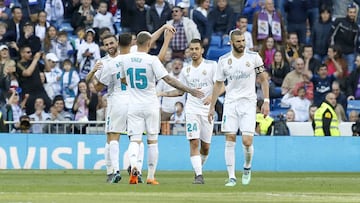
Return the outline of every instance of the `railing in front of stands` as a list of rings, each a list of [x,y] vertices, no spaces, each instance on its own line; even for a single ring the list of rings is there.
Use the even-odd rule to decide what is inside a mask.
[[[105,121],[31,121],[30,124],[31,124],[30,133],[55,134],[104,134],[105,126]],[[185,122],[163,121],[161,124],[161,135],[185,135]],[[8,127],[8,133],[21,133],[21,130],[18,130],[14,127],[17,122],[11,121],[5,121],[5,123]],[[220,126],[221,122],[214,122],[214,131],[213,129],[214,134],[220,134]]]

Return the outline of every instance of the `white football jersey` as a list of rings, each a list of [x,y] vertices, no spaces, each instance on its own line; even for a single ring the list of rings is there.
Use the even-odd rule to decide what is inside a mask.
[[[128,93],[126,90],[126,85],[121,83],[120,69],[120,65],[123,55],[119,55],[115,57],[111,57],[107,55],[107,56],[104,57],[100,59],[103,64],[103,68],[97,71],[96,70],[95,76],[100,82],[108,87],[108,92],[109,96],[114,95],[128,95]]]
[[[187,86],[191,88],[199,90],[205,94],[205,97],[201,99],[195,97],[188,93],[186,104],[186,112],[189,113],[198,114],[207,116],[209,111],[210,105],[204,105],[203,103],[205,98],[206,98],[212,94],[213,87],[215,80],[215,76],[217,67],[217,63],[214,61],[204,59],[198,67],[194,67],[191,63],[183,68],[181,72],[181,81],[186,81]]]
[[[262,67],[263,63],[262,59],[258,53],[245,49],[243,56],[239,58],[235,58],[231,52],[220,57],[216,74],[216,81],[223,81],[227,80],[225,99],[225,103],[230,103],[238,100],[243,98],[251,100],[256,101],[257,98],[255,90],[256,76],[256,72],[255,68]]]
[[[153,105],[159,105],[159,101],[157,96],[155,87],[156,85],[156,81],[161,79],[167,75],[168,73],[160,61],[157,56],[153,56],[143,52],[136,52],[124,55],[121,65],[121,74],[122,78],[126,77],[128,91],[130,96],[129,101],[129,106],[142,104],[150,104],[149,108],[153,107]]]

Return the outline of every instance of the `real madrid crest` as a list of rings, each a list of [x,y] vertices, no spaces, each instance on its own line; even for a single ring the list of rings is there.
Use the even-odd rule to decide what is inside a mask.
[[[250,67],[250,62],[247,61],[246,64],[247,67]]]
[[[189,66],[186,70],[187,74],[188,73],[190,72],[190,68]]]
[[[228,65],[231,65],[232,63],[232,59],[230,57],[228,60]]]
[[[207,74],[206,70],[203,70],[202,74],[205,75]]]

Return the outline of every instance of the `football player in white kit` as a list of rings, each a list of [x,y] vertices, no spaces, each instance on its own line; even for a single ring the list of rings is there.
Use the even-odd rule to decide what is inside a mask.
[[[119,142],[120,134],[126,134],[126,125],[128,104],[129,96],[126,90],[126,86],[121,83],[119,70],[121,58],[118,48],[118,41],[115,35],[110,34],[103,37],[103,42],[108,54],[96,63],[94,69],[86,78],[90,81],[94,76],[96,80],[95,89],[100,92],[106,85],[108,89],[107,108],[105,123],[105,131],[107,135],[107,141],[105,145],[105,152],[104,152],[107,171],[107,181],[111,183],[118,183],[121,179],[119,167]],[[120,36],[123,44],[120,48],[123,54],[129,53],[131,40],[131,34],[128,38]]]
[[[204,184],[204,179],[202,173],[203,166],[207,159],[209,151],[213,130],[213,123],[208,123],[208,114],[212,95],[212,91],[215,80],[215,75],[217,67],[217,63],[214,61],[206,60],[201,56],[204,52],[202,43],[200,39],[192,39],[189,45],[189,48],[192,61],[182,69],[180,76],[180,81],[184,81],[186,85],[192,88],[198,89],[204,93],[205,97],[201,99],[188,95],[186,102],[186,114],[185,118],[186,122],[186,136],[190,144],[190,157],[191,163],[195,172],[194,184]],[[185,93],[179,89],[174,91],[164,92],[160,93],[161,96],[169,97],[179,96]]]
[[[231,52],[220,57],[216,74],[216,82],[213,89],[211,105],[208,117],[211,123],[214,116],[214,106],[225,79],[227,82],[222,122],[222,131],[226,134],[225,153],[225,158],[229,179],[225,186],[236,186],[235,165],[235,152],[236,134],[239,128],[242,134],[242,140],[244,156],[244,170],[242,178],[242,184],[245,185],[249,184],[251,179],[251,166],[254,149],[253,144],[253,136],[255,132],[256,114],[256,107],[257,97],[255,91],[255,85],[256,75],[258,75],[261,82],[261,87],[265,98],[261,110],[265,117],[269,114],[269,87],[262,59],[257,52],[253,52],[245,48],[245,38],[243,33],[239,30],[234,30],[230,32],[230,41],[232,48]]]
[[[137,34],[137,44],[138,48],[137,52],[128,54],[124,56],[121,65],[121,77],[126,79],[129,93],[128,126],[128,133],[130,137],[130,141],[128,150],[131,169],[130,184],[138,184],[137,173],[138,173],[136,164],[139,150],[139,144],[142,140],[143,131],[147,133],[148,152],[148,165],[147,184],[156,185],[160,183],[155,179],[155,174],[158,158],[158,138],[160,118],[160,104],[156,93],[155,84],[156,80],[162,79],[169,84],[175,87],[200,98],[204,96],[202,92],[185,86],[175,79],[168,75],[168,73],[157,56],[152,56],[147,54],[151,46],[151,34],[144,31]],[[171,32],[166,32],[165,35],[172,34]]]

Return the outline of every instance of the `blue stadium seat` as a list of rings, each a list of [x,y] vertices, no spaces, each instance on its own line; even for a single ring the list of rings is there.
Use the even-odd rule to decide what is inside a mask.
[[[211,38],[209,46],[212,47],[221,47],[221,45],[222,41],[221,36],[216,35],[212,35]]]
[[[347,112],[347,116],[349,116],[349,113],[354,110],[358,112],[360,112],[360,100],[348,100],[347,110],[346,114]]]
[[[208,50],[206,55],[206,59],[211,60],[213,60],[218,61],[219,57],[227,53],[231,50],[231,47],[230,46],[226,46],[219,48],[221,47],[210,46]]]
[[[253,24],[252,26],[252,24],[248,24],[247,27],[247,31],[251,33],[252,31]]]
[[[222,42],[222,46],[230,46],[230,40],[229,36],[227,36],[223,38]]]
[[[65,22],[61,23],[59,30],[61,31],[65,31],[69,33],[70,34],[72,34],[73,30],[72,26],[71,26],[70,22]]]

